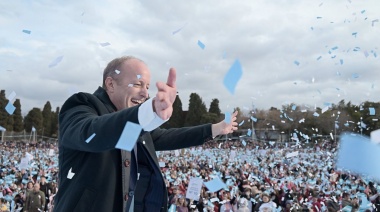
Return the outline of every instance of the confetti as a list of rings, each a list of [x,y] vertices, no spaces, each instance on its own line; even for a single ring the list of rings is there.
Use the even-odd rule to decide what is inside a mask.
[[[119,70],[115,70],[116,74],[120,74],[120,71]]]
[[[88,138],[87,138],[85,142],[88,143],[94,138],[96,134],[94,133]]]
[[[9,101],[5,108],[6,112],[11,115],[13,114],[16,108],[15,107],[15,106],[10,102]]]
[[[137,79],[140,79],[141,77],[141,75],[137,75]]]
[[[253,135],[252,134],[252,133],[251,129],[248,129],[247,134],[249,136]]]
[[[198,45],[202,50],[206,47],[205,46],[199,39],[198,41]]]
[[[380,129],[373,131],[370,133],[370,137],[371,141],[372,142],[377,144],[380,143]]]
[[[135,145],[136,141],[138,140],[138,136],[139,136],[142,129],[142,127],[138,124],[136,124],[132,122],[127,122],[116,145],[115,147],[122,150],[131,151]]]
[[[223,82],[225,86],[231,94],[234,94],[237,83],[240,79],[242,75],[242,68],[240,63],[239,60],[235,60],[234,64],[231,67],[225,76]]]
[[[351,171],[359,174],[368,175],[380,180],[380,169],[374,168],[380,159],[380,147],[378,144],[371,142],[369,138],[365,137],[355,134],[343,134],[341,137],[341,142],[340,147],[338,151],[337,158],[337,167],[342,169]]]
[[[370,115],[375,115],[375,109],[372,107],[370,107],[369,110]]]
[[[301,64],[299,62],[295,60],[294,63],[295,65],[299,66]]]
[[[316,59],[319,60],[323,57],[321,56],[320,56]]]
[[[206,182],[204,182],[204,184],[210,192],[217,192],[219,190],[226,188],[226,186],[218,177],[210,181]]]
[[[104,42],[106,43],[100,43],[101,46],[104,47],[111,45],[109,42]]]
[[[31,34],[31,31],[29,30],[24,30],[26,29],[22,30],[23,33],[27,34]]]
[[[13,90],[8,96],[7,98],[10,102],[15,98],[16,94]]]
[[[372,21],[372,27],[373,27],[375,22],[379,22],[379,19],[376,19]]]
[[[172,35],[174,35],[181,31],[187,24],[186,22],[183,26],[176,30],[172,32]]]
[[[243,146],[246,146],[246,142],[247,141],[243,140],[242,141]]]
[[[227,112],[226,111],[225,116],[224,122],[228,124],[231,122],[231,113]]]
[[[240,122],[238,126],[242,126],[244,124],[244,120]]]
[[[314,112],[313,116],[318,117],[319,117],[319,114],[316,112]]]
[[[60,56],[58,57],[51,62],[48,67],[51,68],[59,64],[62,60],[64,56]]]
[[[72,172],[72,168],[70,168],[70,169],[67,176],[68,179],[72,179],[75,174],[75,173]]]
[[[353,36],[357,37],[357,32],[353,32],[352,35]],[[355,50],[354,49],[354,51],[355,51]]]
[[[253,122],[257,122],[257,118],[256,118],[252,116],[250,118]]]
[[[355,73],[353,73],[352,76],[352,78],[359,78],[359,74]]]
[[[343,59],[340,59],[340,64],[343,65]]]

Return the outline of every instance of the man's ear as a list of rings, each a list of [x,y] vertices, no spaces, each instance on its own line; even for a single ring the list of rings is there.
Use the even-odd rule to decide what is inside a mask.
[[[114,91],[114,85],[112,77],[107,77],[105,80],[105,82],[106,90],[112,92]]]

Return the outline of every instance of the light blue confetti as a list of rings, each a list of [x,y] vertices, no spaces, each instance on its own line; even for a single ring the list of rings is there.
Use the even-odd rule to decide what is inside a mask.
[[[252,116],[250,117],[253,122],[257,122],[257,118],[256,118]]]
[[[319,17],[315,17],[318,19],[322,19],[322,17],[318,16]]]
[[[319,60],[323,57],[321,56],[320,56],[316,59]]]
[[[88,138],[87,138],[85,142],[88,143],[95,137],[96,133],[94,133]]]
[[[226,111],[225,116],[224,122],[228,124],[231,122],[231,113],[227,112]]]
[[[319,114],[316,112],[314,112],[313,116],[318,117],[319,117]]]
[[[199,40],[198,41],[198,45],[201,49],[205,49],[205,45]]]
[[[111,45],[109,42],[103,42],[105,43],[100,43],[101,46],[104,47]]]
[[[353,36],[357,37],[357,32],[353,32],[352,35]],[[355,50],[354,49],[354,51],[355,51]]]
[[[10,102],[9,101],[5,108],[6,112],[11,115],[13,114],[16,108],[15,107],[15,106]]]
[[[354,134],[343,134],[341,137],[341,142],[340,147],[338,151],[337,158],[337,167],[345,170],[349,170],[355,173],[364,175],[368,175],[377,179],[380,180],[380,169],[374,168],[380,159],[380,146],[372,142],[371,143],[369,138]]]
[[[299,66],[300,64],[296,59],[294,62],[295,65]]]
[[[22,32],[27,34],[31,34],[31,31],[29,30],[24,30],[26,29],[22,30]]]
[[[352,78],[359,78],[359,74],[355,73],[353,73],[352,76]]]
[[[231,67],[225,76],[223,82],[225,86],[231,94],[234,94],[237,83],[240,79],[243,73],[241,65],[238,59],[237,59]]]
[[[295,109],[296,111],[296,107],[298,106],[294,105],[292,107],[293,112]]]
[[[51,62],[48,67],[51,68],[59,64],[62,60],[64,56],[60,56],[58,57]]]
[[[142,127],[138,124],[133,123],[131,122],[127,122],[116,145],[115,147],[122,150],[131,151],[135,145],[136,142],[139,136],[142,129]]]
[[[244,124],[244,120],[242,120],[239,124],[238,126],[242,126]]]
[[[371,107],[370,106],[369,111],[370,115],[375,115],[375,108]]]
[[[343,59],[340,59],[340,64],[343,65]]]
[[[252,134],[252,133],[251,129],[248,129],[247,134],[249,136],[253,135]]]
[[[365,10],[362,10],[361,13],[364,14],[365,12]]]
[[[334,50],[338,49],[338,46],[336,46],[331,49]]]

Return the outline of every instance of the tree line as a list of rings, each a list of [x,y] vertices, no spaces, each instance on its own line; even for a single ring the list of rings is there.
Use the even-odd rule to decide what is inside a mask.
[[[21,103],[20,99],[16,99],[13,103],[15,109],[13,114],[8,114],[5,108],[8,103],[10,101],[6,99],[5,90],[0,90],[0,126],[4,127],[7,131],[12,132],[24,132],[22,131],[31,132],[33,127],[36,131],[38,135],[57,138],[58,134],[58,116],[60,108],[58,106],[54,112],[49,101],[46,102],[42,110],[37,107],[32,108],[25,117],[22,116]]]
[[[239,111],[237,119],[240,131],[236,132],[235,135],[241,135],[253,127],[257,130],[264,130],[267,137],[270,137],[270,131],[274,130],[279,131],[288,135],[295,133],[311,137],[321,135],[339,134],[345,131],[361,133],[364,135],[370,135],[370,132],[380,128],[379,117],[376,113],[380,108],[380,103],[367,101],[357,105],[342,100],[338,103],[328,105],[324,108],[313,108],[303,105],[297,105],[294,103],[284,105],[279,109],[272,107],[269,109],[263,109],[253,108],[243,111],[239,107],[235,107],[231,112],[235,109]],[[33,126],[39,135],[54,137],[58,137],[58,121],[59,107],[52,111],[51,105],[48,100],[42,109],[35,107],[29,111],[24,118],[21,113],[21,104],[20,99],[16,99],[13,103],[16,109],[12,115],[8,114],[4,109],[8,103],[5,94],[5,90],[1,90],[0,95],[0,125],[7,129],[7,131],[21,132],[23,131],[30,132]],[[219,108],[219,100],[216,98],[212,99],[208,110],[205,103],[197,93],[190,93],[189,106],[187,111],[183,111],[181,99],[177,96],[173,105],[173,113],[171,118],[161,127],[166,128],[175,128],[198,125],[208,123],[215,123],[223,120],[225,116]]]

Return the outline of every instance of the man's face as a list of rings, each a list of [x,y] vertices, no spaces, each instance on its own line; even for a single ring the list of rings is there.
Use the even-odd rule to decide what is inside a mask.
[[[138,105],[146,101],[148,97],[148,91],[150,84],[150,72],[147,66],[142,62],[136,59],[133,59],[126,61],[121,65],[120,72],[115,78],[116,79],[111,79],[111,84],[106,84],[107,88],[107,92],[112,102],[116,107],[118,111],[127,108]]]
[[[40,190],[40,186],[37,182],[34,186],[34,191],[39,191]]]

